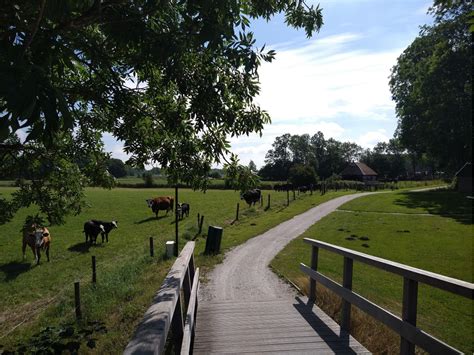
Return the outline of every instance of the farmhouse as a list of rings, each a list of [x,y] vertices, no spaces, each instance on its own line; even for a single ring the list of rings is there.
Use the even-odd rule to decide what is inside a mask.
[[[366,182],[375,181],[377,178],[377,173],[372,169],[365,164],[360,162],[352,162],[341,172],[341,176],[343,180],[354,180]]]
[[[472,193],[472,163],[468,162],[454,175],[457,177],[457,189],[459,192]]]

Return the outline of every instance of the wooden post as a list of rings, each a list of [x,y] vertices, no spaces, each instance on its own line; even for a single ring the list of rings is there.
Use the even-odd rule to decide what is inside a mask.
[[[96,282],[96,256],[92,256],[92,283],[95,284]]]
[[[178,236],[179,238],[178,222],[179,218],[178,203],[178,185],[175,185],[175,244],[175,254],[176,258],[178,256],[179,244]]]
[[[312,270],[317,271],[318,267],[318,256],[319,248],[315,246],[312,246],[311,267]],[[316,282],[314,279],[310,278],[310,284],[309,299],[314,302],[316,301]]]
[[[199,225],[199,229],[198,234],[201,234],[202,230],[203,223],[204,219],[204,215],[202,215],[200,221]]]
[[[418,282],[410,279],[404,276],[403,295],[402,316],[402,320],[416,326],[417,310]],[[406,354],[411,355],[415,353],[415,345],[411,343],[407,340],[402,337],[401,340],[400,350],[400,354]]]
[[[261,195],[260,198],[260,207],[264,206],[263,205],[263,195]]]
[[[271,196],[272,195],[268,194],[267,209],[270,209],[270,202]]]
[[[236,211],[236,215],[235,220],[238,221],[239,219],[239,203],[237,203]]]
[[[287,205],[288,207],[290,203],[289,196],[289,190],[287,190]]]
[[[153,237],[150,236],[149,239],[150,255],[152,258],[154,255],[154,250]]]
[[[295,190],[293,190],[293,200],[297,199],[296,198],[295,194]]]
[[[353,262],[352,258],[344,257],[343,281],[343,287],[352,291]],[[347,301],[343,300],[342,311],[341,328],[344,330],[349,331],[350,329],[351,307],[351,303]]]
[[[197,217],[197,225],[199,229],[200,221],[200,215],[198,212]]]
[[[177,301],[175,310],[173,316],[171,326],[173,337],[173,341],[175,350],[175,354],[180,354],[183,336],[184,323],[183,320],[183,311],[181,303],[181,296],[179,296]]]
[[[75,309],[76,319],[78,320],[82,318],[81,308],[80,293],[80,283],[81,282],[77,281],[74,283],[75,299]]]

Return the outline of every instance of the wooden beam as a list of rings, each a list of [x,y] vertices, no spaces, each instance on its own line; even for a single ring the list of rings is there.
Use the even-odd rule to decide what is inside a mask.
[[[474,299],[474,284],[453,278],[409,266],[359,252],[349,249],[332,245],[327,243],[304,237],[304,241],[309,244],[335,253],[389,272],[400,275],[409,279],[429,285],[470,299]]]

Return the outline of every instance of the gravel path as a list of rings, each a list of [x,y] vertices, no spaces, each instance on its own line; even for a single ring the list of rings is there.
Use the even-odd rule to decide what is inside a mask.
[[[208,276],[210,282],[200,285],[200,299],[206,303],[210,301],[248,301],[286,299],[294,299],[295,291],[282,281],[270,270],[268,266],[272,259],[293,239],[299,236],[315,223],[348,201],[371,193],[357,193],[336,198],[311,209],[279,225],[235,248],[226,254],[224,262],[216,267]]]

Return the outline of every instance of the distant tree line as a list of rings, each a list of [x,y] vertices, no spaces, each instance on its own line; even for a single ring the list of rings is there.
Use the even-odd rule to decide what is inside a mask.
[[[416,178],[419,173],[429,171],[431,176],[434,171],[433,164],[426,156],[415,157],[406,150],[396,138],[392,139],[388,142],[380,142],[372,149],[365,149],[353,142],[342,142],[332,138],[326,139],[321,131],[312,136],[308,134],[298,135],[285,134],[276,138],[271,149],[267,152],[264,165],[259,171],[259,175],[263,180],[280,181],[289,181],[297,185],[304,185],[331,178],[336,178],[349,162],[358,161],[364,162],[378,173],[379,179],[392,180],[397,179]]]

